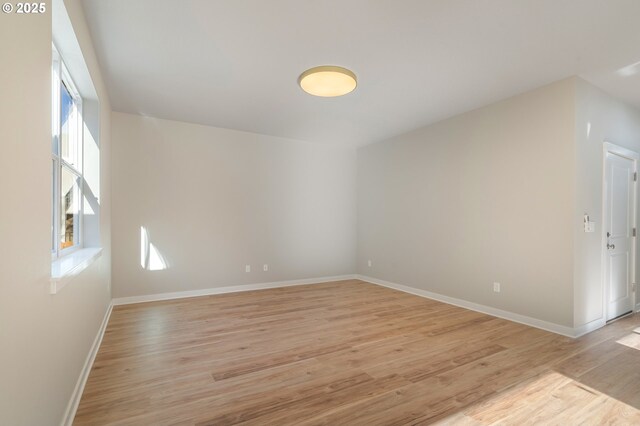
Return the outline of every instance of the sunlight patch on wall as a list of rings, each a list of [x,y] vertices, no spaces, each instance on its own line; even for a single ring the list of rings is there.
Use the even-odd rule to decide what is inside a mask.
[[[143,226],[140,227],[140,263],[143,269],[150,271],[158,271],[167,269],[167,262],[155,245],[150,242],[147,229]]]
[[[637,62],[619,69],[615,72],[620,76],[625,77],[629,77],[639,73],[640,71],[640,61],[638,62]]]

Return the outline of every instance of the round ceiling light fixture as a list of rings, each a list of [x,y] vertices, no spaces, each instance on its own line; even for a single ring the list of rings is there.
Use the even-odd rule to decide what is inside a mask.
[[[323,97],[335,97],[345,95],[353,91],[357,85],[357,79],[355,74],[351,71],[343,67],[326,65],[316,67],[309,69],[302,73],[298,79],[298,83],[303,90],[311,95]]]

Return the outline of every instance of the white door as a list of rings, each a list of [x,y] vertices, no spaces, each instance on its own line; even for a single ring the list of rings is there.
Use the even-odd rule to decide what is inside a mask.
[[[632,311],[634,303],[633,283],[635,279],[635,255],[634,242],[635,212],[635,198],[637,154],[606,143],[605,148],[604,202],[605,262],[605,297],[606,319],[610,320]]]

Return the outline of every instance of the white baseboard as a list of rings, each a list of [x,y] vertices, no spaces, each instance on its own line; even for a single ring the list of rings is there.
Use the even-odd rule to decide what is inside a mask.
[[[294,286],[301,285],[316,284],[346,280],[356,279],[357,275],[353,274],[351,275],[346,275],[325,277],[283,281],[263,283],[240,285],[194,290],[175,292],[136,296],[116,298],[112,300],[113,305],[121,305],[148,302],[211,295],[266,289]]]
[[[87,380],[100,346],[110,317],[113,307],[113,303],[110,303],[89,353],[86,360],[69,402],[66,409],[65,414],[61,423],[62,426],[71,426],[75,417],[82,395]]]
[[[508,320],[548,331],[569,337],[579,337],[577,333],[577,329],[526,316],[492,307],[451,297],[428,291],[390,282],[367,276],[358,275],[358,279],[363,281],[397,290],[449,304],[471,310]],[[579,334],[581,335],[593,330],[589,330]]]
[[[574,327],[574,337],[579,337],[588,333],[596,330],[606,325],[606,321],[603,317],[598,319],[594,320],[580,326]]]

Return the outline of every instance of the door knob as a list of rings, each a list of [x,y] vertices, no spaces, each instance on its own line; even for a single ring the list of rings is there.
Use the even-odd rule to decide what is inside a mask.
[[[607,248],[610,249],[615,249],[615,245],[613,244],[607,244]]]

